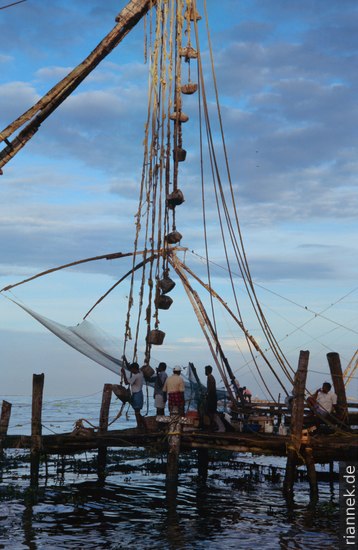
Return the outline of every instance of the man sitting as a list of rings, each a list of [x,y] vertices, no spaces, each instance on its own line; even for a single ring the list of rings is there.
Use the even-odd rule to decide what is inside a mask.
[[[318,420],[329,416],[334,410],[335,406],[337,403],[337,397],[335,393],[331,391],[331,384],[327,382],[323,382],[322,388],[316,390],[316,391],[312,396],[308,397],[307,402],[309,406]]]

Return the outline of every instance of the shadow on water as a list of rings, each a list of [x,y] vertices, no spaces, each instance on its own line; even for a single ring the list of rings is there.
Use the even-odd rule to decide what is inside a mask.
[[[165,464],[161,458],[139,456],[134,453],[130,458],[124,453],[109,455],[107,477],[99,481],[93,469],[82,464],[65,471],[58,476],[40,477],[38,487],[29,486],[30,475],[14,480],[10,471],[4,475],[0,496],[0,547],[17,549],[39,549],[86,548],[86,550],[108,548],[114,550],[132,546],[136,548],[173,550],[190,549],[251,549],[257,547],[271,550],[333,548],[338,547],[338,497],[330,492],[328,484],[320,486],[320,500],[315,506],[309,505],[309,487],[307,483],[298,483],[294,501],[286,503],[282,496],[282,481],[277,475],[270,480],[251,467],[235,469],[231,463],[210,462],[208,476],[201,470],[199,476],[196,455],[188,455],[181,462],[178,485],[165,483]]]

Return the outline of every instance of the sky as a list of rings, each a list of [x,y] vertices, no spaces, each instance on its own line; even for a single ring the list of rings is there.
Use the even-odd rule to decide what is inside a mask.
[[[330,376],[326,353],[339,352],[344,370],[357,348],[358,319],[357,236],[357,42],[358,6],[354,0],[220,0],[207,0],[207,7],[217,82],[231,174],[246,253],[259,300],[277,340],[295,371],[300,350],[310,350],[308,384],[314,389]],[[147,102],[148,66],[144,60],[144,35],[142,21],[45,122],[28,144],[4,167],[0,182],[0,283],[1,289],[49,268],[85,258],[113,252],[132,250],[143,156],[143,139]],[[103,0],[28,0],[0,11],[0,125],[2,130],[82,61],[111,29],[126,1]],[[45,396],[87,395],[101,391],[104,383],[118,383],[118,377],[64,344],[2,295],[0,300],[1,396],[31,395],[33,373],[45,373]],[[76,325],[97,299],[125,273],[128,263],[101,261],[58,272],[18,287],[7,294],[34,310],[65,325]],[[198,139],[194,101],[190,96],[185,106],[190,118],[183,132],[188,154],[180,175],[186,201],[180,211],[179,223],[188,260],[205,277],[205,270],[200,258],[204,253],[199,184]],[[213,363],[193,312],[178,281],[173,297],[174,303],[162,324],[167,334],[165,345],[153,352],[153,364],[164,359],[170,367],[194,362],[202,376],[204,364]],[[223,317],[222,343],[240,382],[262,398],[264,393],[253,367],[247,361],[243,336]],[[90,321],[116,338],[121,349],[129,286],[121,286],[90,315]],[[213,287],[224,294],[229,285],[215,215],[209,216],[208,231],[213,261]],[[265,347],[237,277],[236,282],[242,301],[242,314],[248,330]],[[199,23],[200,45],[204,72],[211,72],[204,19]],[[207,82],[210,111],[214,111],[213,85]],[[281,390],[274,379],[270,389],[277,395]],[[349,388],[349,394],[356,394],[356,379]],[[201,1],[197,2],[200,13],[205,13]],[[0,1],[0,8],[10,2]]]

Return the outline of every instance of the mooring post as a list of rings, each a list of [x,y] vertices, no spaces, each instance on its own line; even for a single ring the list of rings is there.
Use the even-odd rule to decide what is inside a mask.
[[[170,416],[169,424],[168,439],[169,451],[168,449],[167,463],[166,480],[171,483],[177,481],[178,475],[178,464],[180,448],[180,444],[182,431],[181,416],[178,414]]]
[[[43,399],[44,373],[37,375],[33,373],[33,383],[32,406],[31,433],[31,470],[30,474],[31,482],[30,480],[31,486],[38,486],[39,473],[40,453],[42,442],[41,438],[42,434],[42,409]]]
[[[43,397],[44,377],[44,373],[38,375],[34,374],[33,377],[33,384],[32,407],[31,436],[31,450],[34,452],[39,451],[41,448],[42,422],[42,411]]]
[[[287,450],[287,462],[283,490],[285,495],[291,499],[293,496],[293,488],[296,472],[298,458],[298,454],[301,444],[303,421],[305,401],[305,388],[309,356],[309,351],[302,351],[301,349],[300,353],[297,371],[295,375],[293,389],[293,402],[291,420],[291,440]]]
[[[112,384],[104,384],[102,396],[102,401],[100,413],[99,424],[99,433],[105,433],[108,429],[109,411],[111,402],[112,390]],[[98,450],[98,458],[97,462],[98,478],[104,478],[105,474],[107,455],[107,446],[100,446]]]
[[[7,433],[7,432],[9,424],[11,412],[12,405],[8,401],[4,400],[3,399],[2,404],[0,423],[0,439],[8,434]]]
[[[348,410],[346,394],[342,371],[340,358],[339,354],[335,352],[327,353],[327,358],[329,365],[334,388],[334,390],[337,396],[336,415],[338,419],[342,422],[347,422],[348,418]]]

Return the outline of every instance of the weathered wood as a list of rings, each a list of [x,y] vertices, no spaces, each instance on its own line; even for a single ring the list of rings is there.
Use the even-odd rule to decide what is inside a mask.
[[[305,402],[305,389],[307,374],[309,355],[309,351],[300,351],[298,367],[294,380],[293,393],[294,398],[293,402],[290,428],[291,430],[291,440],[288,446],[286,471],[283,488],[285,494],[289,497],[293,497],[293,487],[295,478],[298,454],[301,444],[303,421]]]
[[[178,477],[178,464],[182,431],[181,416],[178,414],[170,416],[168,436],[168,445],[169,447],[168,451],[167,460],[166,481],[171,483],[176,482]]]
[[[44,388],[44,373],[38,375],[34,374],[33,377],[32,411],[31,428],[31,446],[32,452],[38,452],[41,448],[42,422],[43,386]]]
[[[310,493],[311,501],[316,501],[318,498],[318,491],[317,476],[315,468],[315,463],[313,455],[311,446],[307,445],[304,450],[304,457],[310,488]]]
[[[107,431],[108,427],[109,411],[111,402],[112,388],[112,384],[104,384],[102,396],[102,401],[100,413],[99,424],[99,432],[103,432]]]
[[[12,405],[8,401],[4,400],[3,399],[2,404],[0,423],[0,438],[6,435],[8,429],[10,418]]]
[[[108,428],[109,412],[111,402],[112,390],[112,384],[105,384],[103,388],[102,399],[99,422],[99,432],[103,433],[107,432]],[[99,480],[105,477],[106,464],[107,460],[107,446],[104,445],[99,448],[98,452],[97,463],[97,468]]]
[[[327,359],[329,364],[334,390],[337,396],[336,414],[337,418],[343,422],[346,422],[348,419],[348,410],[346,394],[345,387],[342,370],[339,354],[335,352],[327,353]]]
[[[27,142],[36,132],[43,121],[65,100],[103,59],[115,48],[152,6],[156,6],[156,0],[130,0],[127,5],[116,18],[117,23],[113,29],[109,32],[84,61],[76,67],[61,81],[56,85],[42,98],[32,107],[14,121],[0,133],[0,141],[6,140],[7,145],[0,154],[0,167],[4,166]],[[8,138],[27,121],[30,121],[20,133],[10,143]]]

